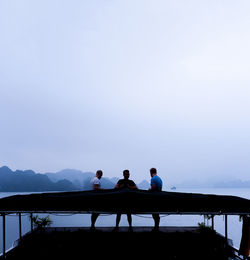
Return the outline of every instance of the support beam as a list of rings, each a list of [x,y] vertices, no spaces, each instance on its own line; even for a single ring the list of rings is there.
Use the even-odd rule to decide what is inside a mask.
[[[3,244],[3,259],[7,258],[6,257],[6,222],[5,213],[2,213],[2,226],[3,232],[2,231],[3,236],[2,239],[3,241],[2,240]]]
[[[22,224],[21,213],[18,213],[19,217],[19,238],[21,241],[22,237]]]
[[[212,228],[214,231],[214,215],[211,216],[212,224]]]
[[[30,213],[30,218],[31,228],[31,232],[33,232],[33,215],[34,214]]]
[[[225,237],[227,241],[228,238],[228,215],[225,215]]]

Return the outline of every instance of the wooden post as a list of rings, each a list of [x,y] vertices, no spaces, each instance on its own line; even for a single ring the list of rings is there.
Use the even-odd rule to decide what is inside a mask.
[[[22,235],[22,226],[21,213],[17,213],[19,214],[19,238],[21,241]]]
[[[33,215],[34,214],[30,213],[30,217],[31,227],[31,232],[33,232]]]
[[[2,240],[3,238],[3,257],[5,260],[6,254],[6,224],[5,213],[3,213],[2,216],[2,221],[3,235]]]
[[[212,222],[212,228],[214,231],[214,215],[211,216]]]
[[[229,216],[225,215],[225,237],[227,241],[228,237],[228,218],[227,217]]]

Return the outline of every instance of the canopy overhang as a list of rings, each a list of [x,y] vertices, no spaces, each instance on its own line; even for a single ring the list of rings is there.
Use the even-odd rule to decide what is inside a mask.
[[[103,213],[117,213],[146,214],[156,213],[173,214],[211,214],[246,215],[250,214],[250,200],[235,196],[202,194],[192,193],[168,192],[155,192],[143,190],[117,189],[111,189],[109,190],[81,191],[71,192],[38,193],[25,195],[16,195],[7,197],[0,199],[0,213],[18,213],[31,212],[42,213],[63,212],[86,213],[98,212]]]

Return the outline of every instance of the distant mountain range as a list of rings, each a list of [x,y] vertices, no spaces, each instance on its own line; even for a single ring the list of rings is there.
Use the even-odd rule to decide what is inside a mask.
[[[27,170],[23,171],[19,170],[13,171],[6,166],[2,166],[4,167],[0,167],[0,192],[29,192],[52,191],[66,191],[87,190],[91,189],[90,183],[91,179],[96,175],[91,172],[84,172],[77,170],[71,169],[67,169],[54,173],[47,173],[43,174],[37,173],[31,170]],[[101,186],[106,189],[113,189],[119,178],[109,178],[103,177],[101,180]],[[137,185],[140,189],[148,189],[150,186],[149,181],[144,180]]]
[[[54,173],[51,172],[42,174],[35,172],[31,170],[20,170],[12,171],[8,166],[0,167],[0,192],[32,192],[55,191],[66,191],[87,190],[91,189],[90,183],[91,179],[96,175],[92,172],[83,172],[78,170],[70,169],[65,169],[61,171]],[[218,181],[214,180],[212,181],[201,182],[197,181],[190,181],[176,184],[177,190],[183,188],[250,188],[250,181],[234,180]],[[115,177],[111,178],[103,177],[101,180],[101,186],[106,189],[113,189],[119,178]],[[151,186],[147,180],[143,180],[143,181],[137,184],[138,188],[146,190]],[[176,189],[174,188],[172,183],[171,189]]]
[[[202,181],[196,180],[192,181],[188,181],[177,184],[176,185],[177,189],[182,188],[223,188],[250,188],[250,181],[245,180],[245,181],[237,179],[231,180],[220,180],[212,179],[214,180]]]

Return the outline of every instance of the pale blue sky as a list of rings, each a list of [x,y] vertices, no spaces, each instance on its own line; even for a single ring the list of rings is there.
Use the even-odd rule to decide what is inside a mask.
[[[92,1],[70,0],[0,0],[0,115],[1,119],[0,132],[0,165],[7,165],[13,169],[32,169],[39,172],[56,171],[66,168],[72,168],[84,171],[95,171],[102,168],[107,177],[120,176],[125,167],[131,170],[131,177],[137,181],[149,178],[149,168],[156,167],[166,183],[187,180],[205,180],[209,178],[233,178],[250,179],[250,16],[250,2],[246,0],[173,1],[159,0],[128,0],[124,1],[106,0]]]

